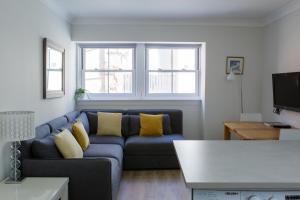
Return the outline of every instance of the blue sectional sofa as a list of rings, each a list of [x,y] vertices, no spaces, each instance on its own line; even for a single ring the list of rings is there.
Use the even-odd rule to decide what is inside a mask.
[[[173,169],[179,167],[175,153],[173,144],[173,140],[180,140],[184,139],[182,135],[182,111],[173,109],[156,110],[152,109],[123,110],[115,109],[87,109],[80,111],[74,111],[53,120],[36,128],[36,138],[31,140],[23,141],[21,146],[22,156],[22,173],[24,177],[69,177],[69,196],[70,200],[93,200],[97,199],[106,200],[116,200],[118,191],[123,169],[127,170],[156,169]],[[54,144],[53,135],[58,133],[65,128],[71,130],[73,124],[77,119],[81,120],[89,135],[91,145],[84,152],[84,159],[64,159]],[[122,121],[122,137],[112,136],[100,136],[96,135],[98,121],[97,112],[115,112],[123,114]],[[164,114],[163,121],[165,135],[160,137],[139,137],[139,113],[158,114]]]

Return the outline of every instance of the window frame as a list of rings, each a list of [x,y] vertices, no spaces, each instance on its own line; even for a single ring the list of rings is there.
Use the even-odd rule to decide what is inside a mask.
[[[202,60],[205,55],[205,43],[197,42],[178,42],[174,43],[170,42],[119,42],[87,43],[83,43],[80,42],[76,43],[77,51],[76,49],[77,59],[77,88],[85,88],[85,78],[84,59],[84,55],[83,48],[133,48],[133,55],[132,63],[133,61],[133,66],[132,70],[128,70],[132,72],[132,93],[89,93],[82,99],[79,101],[118,100],[201,100],[201,69],[205,63]],[[195,93],[159,93],[149,94],[148,89],[149,80],[147,47],[151,47],[155,47],[178,48],[196,48],[196,69],[191,71],[195,73]],[[173,70],[179,72],[187,72],[191,70]],[[127,70],[115,70],[118,72],[126,72]],[[109,72],[113,72],[112,70]]]
[[[96,44],[92,43],[94,44],[80,44],[78,45],[80,57],[79,63],[80,67],[80,86],[85,89],[85,73],[88,72],[110,73],[119,72],[131,72],[132,74],[132,92],[130,93],[109,93],[109,87],[108,89],[108,93],[89,93],[89,97],[93,99],[101,98],[102,99],[108,99],[120,97],[132,97],[136,96],[136,44],[131,43],[123,44],[112,44],[108,43],[102,44]],[[119,69],[119,70],[101,69],[87,70],[85,67],[85,56],[84,49],[90,49],[93,48],[104,48],[110,49],[117,48],[121,49],[124,48],[128,49],[132,49],[132,69],[130,70],[125,70]],[[108,78],[108,88],[109,86],[109,76]]]
[[[200,78],[201,48],[201,44],[148,44],[146,42],[145,47],[145,89],[144,87],[145,92],[145,96],[151,98],[160,98],[158,97],[167,98],[178,98],[182,97],[191,98],[199,97],[200,95]],[[174,70],[173,67],[173,58],[171,54],[171,68],[173,69],[167,70],[150,70],[149,67],[149,58],[148,53],[150,48],[161,49],[191,49],[191,48],[195,49],[195,70]],[[194,72],[195,74],[195,93],[173,93],[173,83],[174,85],[173,78],[173,73],[176,72]],[[149,80],[150,72],[154,72],[171,73],[171,93],[149,93]]]

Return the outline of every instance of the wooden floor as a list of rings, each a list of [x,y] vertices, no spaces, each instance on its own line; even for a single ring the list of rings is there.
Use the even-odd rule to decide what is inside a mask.
[[[182,176],[180,170],[157,170],[153,171],[124,171],[119,191],[118,200],[191,200],[190,191],[186,187]]]

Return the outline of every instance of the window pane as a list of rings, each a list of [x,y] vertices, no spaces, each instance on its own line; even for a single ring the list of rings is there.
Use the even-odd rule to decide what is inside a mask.
[[[174,72],[173,75],[173,93],[195,93],[196,89],[195,88],[195,72]]]
[[[109,75],[109,93],[132,93],[132,73],[130,72],[110,72]]]
[[[93,93],[107,93],[108,91],[108,73],[106,72],[86,72],[85,75],[85,88],[88,92]]]
[[[47,88],[48,86],[47,90],[51,91],[55,91],[62,90],[62,71],[50,71],[46,72],[48,73],[48,79]]]
[[[157,69],[170,70],[171,68],[171,49],[159,49],[149,48],[148,51],[148,66],[150,70],[159,70]]]
[[[110,70],[116,70],[120,69],[127,70],[131,70],[133,67],[133,49],[125,48],[116,49],[118,48],[111,48],[113,49],[109,49],[109,66]]]
[[[62,53],[52,48],[49,48],[48,46],[49,60],[48,58],[49,62],[47,68],[54,69],[62,69]]]
[[[196,50],[194,49],[173,49],[173,69],[176,70],[195,70],[196,64]]]
[[[104,69],[108,69],[108,49],[102,48],[84,48],[85,56],[85,67],[87,70]]]
[[[171,93],[172,91],[171,83],[172,81],[172,74],[168,72],[150,72],[149,75],[149,93]]]

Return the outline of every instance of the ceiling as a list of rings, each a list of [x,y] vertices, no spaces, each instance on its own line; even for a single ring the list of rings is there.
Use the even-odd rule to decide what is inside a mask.
[[[74,20],[79,19],[91,18],[118,19],[196,19],[207,18],[222,19],[233,19],[237,18],[244,19],[260,19],[265,17],[274,11],[284,6],[294,0],[48,0],[54,5],[62,10],[69,18]]]

